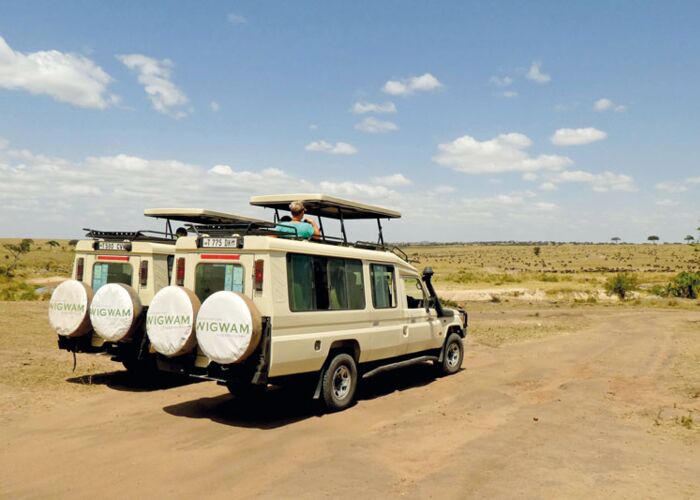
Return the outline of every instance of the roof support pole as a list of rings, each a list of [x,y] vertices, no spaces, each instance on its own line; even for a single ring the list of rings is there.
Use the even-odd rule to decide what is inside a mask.
[[[279,213],[278,209],[275,209],[274,218],[274,222],[277,223],[279,222]]]
[[[343,214],[341,209],[339,208],[338,210],[341,227],[341,231],[343,236],[343,240],[346,245],[347,243],[347,237],[344,224],[344,219]]]
[[[318,215],[319,227],[321,234],[322,240],[326,241],[325,240],[325,234],[323,226],[322,217]]]
[[[378,243],[384,246],[384,241],[382,227],[380,218],[377,218],[378,229],[379,233],[378,239]]]
[[[166,219],[166,237],[170,237],[174,236],[174,234],[172,228],[171,221],[168,217],[168,219]]]

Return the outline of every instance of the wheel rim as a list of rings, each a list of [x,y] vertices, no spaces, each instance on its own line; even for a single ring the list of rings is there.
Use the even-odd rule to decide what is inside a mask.
[[[450,368],[454,368],[458,366],[459,361],[460,357],[460,348],[457,342],[453,342],[448,346],[447,355],[447,363]]]
[[[335,398],[342,400],[349,394],[352,380],[351,373],[347,366],[341,364],[335,371],[333,377],[333,391]]]

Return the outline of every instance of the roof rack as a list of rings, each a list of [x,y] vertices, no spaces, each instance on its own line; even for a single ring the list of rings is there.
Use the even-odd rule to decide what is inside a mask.
[[[274,221],[279,221],[279,210],[289,211],[289,204],[295,201],[303,201],[306,214],[318,216],[320,233],[322,241],[330,243],[334,240],[338,240],[345,244],[349,244],[345,227],[345,220],[376,219],[378,228],[378,237],[377,246],[385,249],[381,219],[401,218],[400,212],[377,206],[357,202],[323,194],[282,194],[278,195],[253,196],[250,200],[251,205],[275,209]],[[322,217],[334,218],[340,220],[342,239],[325,236]],[[367,242],[357,242],[363,244]]]
[[[87,228],[83,228],[86,233],[86,237],[98,240],[123,241],[140,241],[163,242],[170,243],[174,241],[174,236],[170,233],[148,230],[126,231],[104,231]]]

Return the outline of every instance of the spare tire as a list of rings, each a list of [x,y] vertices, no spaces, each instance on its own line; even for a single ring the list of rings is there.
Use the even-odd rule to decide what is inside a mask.
[[[176,286],[167,286],[159,291],[151,301],[146,318],[146,330],[151,346],[159,353],[169,357],[177,356],[188,353],[196,346],[195,323],[200,306],[200,300],[191,290]]]
[[[72,279],[63,282],[56,287],[49,302],[49,322],[58,335],[69,337],[76,337],[84,335],[91,331],[91,326],[89,314],[89,309],[94,295],[90,286],[82,282]]]
[[[133,332],[140,316],[142,309],[141,302],[135,290],[130,286],[119,283],[111,283],[101,286],[94,296],[90,310],[90,319],[95,332],[106,341],[115,342],[126,340]]]
[[[262,317],[252,300],[241,294],[229,291],[219,291],[207,298],[200,308],[196,323],[196,336],[199,347],[209,359],[220,364],[228,364],[242,362],[252,353],[259,344],[262,332]]]

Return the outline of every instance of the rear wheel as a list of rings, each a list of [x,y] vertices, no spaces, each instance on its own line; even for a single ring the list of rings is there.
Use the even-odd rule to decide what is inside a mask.
[[[461,367],[464,355],[464,350],[462,338],[456,333],[451,333],[448,337],[445,343],[442,362],[436,362],[436,367],[439,375],[450,375],[459,371]]]
[[[327,409],[332,412],[344,410],[353,403],[357,386],[357,368],[354,358],[348,354],[344,353],[340,353],[333,357],[324,372],[322,380],[322,395],[323,401]]]
[[[242,382],[235,380],[231,380],[226,383],[226,386],[230,393],[237,398],[242,399],[254,399],[262,396],[266,390],[266,385],[257,385],[246,382]]]

